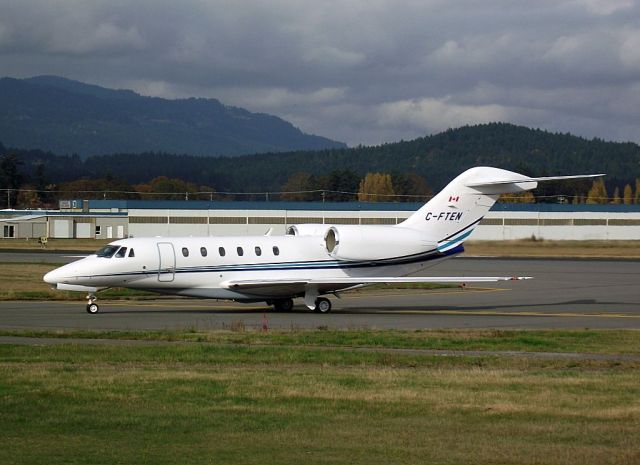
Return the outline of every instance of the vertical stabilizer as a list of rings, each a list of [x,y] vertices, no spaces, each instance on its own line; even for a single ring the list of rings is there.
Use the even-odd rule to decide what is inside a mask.
[[[535,188],[538,183],[531,178],[510,171],[489,167],[476,167],[463,172],[426,204],[401,224],[404,227],[421,230],[427,234],[429,239],[437,243],[438,250],[443,252],[458,246],[469,237],[480,221],[493,205],[502,193],[510,193],[521,192]]]
[[[427,239],[437,243],[438,250],[444,252],[459,245],[470,236],[473,231],[501,194],[512,193],[519,193],[537,188],[538,182],[570,179],[589,178],[603,176],[603,174],[563,176],[544,177],[536,178],[501,169],[489,167],[474,167],[462,173],[452,181],[440,192],[420,209],[398,226],[424,231]]]

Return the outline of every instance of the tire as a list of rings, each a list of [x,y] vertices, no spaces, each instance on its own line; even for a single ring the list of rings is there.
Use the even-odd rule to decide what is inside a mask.
[[[274,302],[274,308],[276,311],[280,311],[287,312],[292,310],[294,305],[293,300],[294,299],[279,299]]]
[[[91,304],[87,304],[86,309],[87,312],[91,314],[95,314],[98,313],[99,309],[99,307],[98,305],[94,303],[89,303]]]
[[[315,310],[316,312],[325,314],[330,312],[332,307],[331,301],[329,299],[325,298],[318,298],[315,303],[316,307]]]

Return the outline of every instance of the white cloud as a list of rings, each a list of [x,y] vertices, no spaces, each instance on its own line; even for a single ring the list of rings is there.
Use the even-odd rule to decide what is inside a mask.
[[[628,68],[632,69],[636,71],[640,71],[640,29],[631,29],[622,31],[621,32],[622,38],[619,50],[619,57],[623,65]]]
[[[495,121],[503,121],[508,119],[508,110],[496,104],[480,105],[464,105],[453,103],[450,98],[446,97],[441,99],[428,98],[416,100],[407,100],[385,103],[377,107],[378,121],[379,126],[402,126],[407,125],[417,130],[427,133],[468,124],[474,124]]]

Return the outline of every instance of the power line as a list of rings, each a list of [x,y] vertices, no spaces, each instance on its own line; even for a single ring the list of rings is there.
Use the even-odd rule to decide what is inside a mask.
[[[288,191],[252,191],[248,192],[232,191],[189,191],[145,192],[125,190],[75,190],[71,191],[55,189],[23,189],[1,188],[0,192],[6,192],[8,209],[10,208],[11,194],[23,192],[42,194],[64,194],[71,196],[86,194],[92,196],[98,195],[123,196],[134,195],[142,197],[175,196],[185,196],[186,201],[190,197],[207,196],[212,201],[214,196],[254,196],[260,198],[270,198],[287,195],[318,194],[325,198],[326,194],[334,194],[358,197],[374,197],[413,199],[427,201],[434,197],[433,195],[409,194],[383,194],[323,189]],[[577,198],[587,198],[586,194],[556,194],[552,195],[532,195],[533,200],[552,199],[556,200]],[[604,203],[610,203],[614,201],[624,202],[624,198],[616,197],[591,197],[588,199]],[[504,193],[502,199],[518,200],[524,198]]]

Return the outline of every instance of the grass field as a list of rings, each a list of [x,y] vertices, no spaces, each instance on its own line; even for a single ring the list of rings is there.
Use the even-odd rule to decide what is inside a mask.
[[[464,245],[466,255],[482,255],[504,257],[553,257],[576,258],[602,258],[625,259],[640,259],[640,240],[632,241],[557,241],[535,240],[517,240],[515,241],[467,241]]]
[[[85,293],[53,290],[50,284],[45,283],[42,278],[48,272],[59,266],[60,264],[32,263],[0,262],[0,301],[5,300],[83,300]],[[100,297],[104,299],[123,298],[136,298],[157,297],[157,294],[119,288],[100,291]]]
[[[196,335],[210,343],[171,343],[163,345],[82,345],[36,346],[0,345],[0,464],[112,464],[116,463],[183,464],[345,464],[489,463],[494,464],[627,464],[640,462],[640,362],[516,357],[481,356],[441,357],[399,353],[352,351],[345,347],[364,344],[372,347],[453,346],[464,350],[476,347],[546,347],[554,338],[553,330],[526,338],[524,332],[412,332],[342,333],[317,331],[298,333],[213,333]],[[554,351],[605,351],[617,339],[616,350],[637,354],[640,340],[639,332],[557,332]],[[93,334],[102,337],[190,340],[188,333]],[[260,342],[261,346],[246,345],[247,340]],[[507,345],[491,343],[502,339]]]

